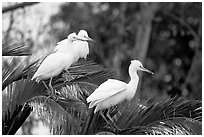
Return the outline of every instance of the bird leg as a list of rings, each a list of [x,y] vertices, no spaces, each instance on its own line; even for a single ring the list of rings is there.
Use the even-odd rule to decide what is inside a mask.
[[[52,95],[54,90],[51,84],[52,82],[52,77],[51,77],[49,82],[49,86],[51,90],[51,93]]]
[[[49,95],[45,100],[43,103],[44,105],[46,101],[51,97],[53,96],[51,95]]]
[[[49,92],[50,95],[51,93],[51,91],[50,90],[44,81],[42,81],[42,82],[46,88]]]
[[[101,110],[100,113],[100,114],[102,117],[106,122],[108,124],[111,126],[110,122],[108,121],[102,112]]]
[[[114,128],[115,128],[116,132],[118,132],[122,129],[119,129],[117,125],[115,123],[111,117],[109,112],[110,110],[110,108],[108,108],[108,110],[106,114],[106,115],[110,121],[111,121]]]
[[[58,100],[58,97],[55,93],[53,88],[51,84],[52,82],[52,77],[51,77],[49,82],[49,86],[51,90],[51,94],[50,94],[52,98],[56,101]]]
[[[55,95],[54,90],[51,84],[52,80],[52,79],[51,77],[49,84],[49,89],[48,87],[45,82],[46,81],[42,81],[42,82],[48,91],[49,93],[49,95],[44,102],[45,103],[46,102],[48,98],[52,97],[55,101],[58,100],[58,97]]]
[[[42,82],[46,88],[49,92],[50,95],[46,98],[43,104],[51,97],[52,97],[52,93],[50,89],[48,87],[44,81],[42,81]]]
[[[106,113],[106,115],[108,118],[109,119],[106,118],[102,112],[103,111],[100,111],[100,115],[101,115],[108,125],[109,125],[116,130],[113,132],[119,133],[117,132],[121,131],[114,122],[110,116],[109,114],[109,117]],[[108,120],[108,119],[111,121],[110,123]],[[109,113],[109,112],[110,111],[106,112]]]

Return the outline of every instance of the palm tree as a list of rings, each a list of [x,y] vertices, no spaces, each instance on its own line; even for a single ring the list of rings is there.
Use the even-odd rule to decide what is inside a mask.
[[[88,109],[88,105],[86,102],[86,98],[103,82],[110,78],[115,78],[117,77],[115,73],[97,64],[90,59],[86,60],[80,60],[69,68],[69,71],[72,77],[65,73],[61,74],[53,79],[53,86],[60,99],[55,101],[51,98],[47,99],[48,94],[44,85],[30,80],[43,58],[32,61],[30,61],[31,52],[26,44],[21,42],[12,42],[11,40],[5,41],[3,39],[3,56],[27,56],[26,60],[30,62],[23,61],[19,64],[19,58],[14,58],[8,63],[7,61],[3,61],[2,76],[3,79],[2,84],[2,128],[3,134],[15,134],[16,132],[22,125],[32,111],[37,111],[37,114],[42,117],[43,121],[49,123],[50,131],[54,134],[202,134],[202,115],[201,102],[182,98],[173,98],[154,103],[143,103],[142,105],[135,102],[125,102],[121,105],[110,108],[110,114],[114,121],[121,130],[117,132],[109,125],[105,121],[98,113],[94,114],[92,109]],[[106,109],[103,113],[106,113]]]

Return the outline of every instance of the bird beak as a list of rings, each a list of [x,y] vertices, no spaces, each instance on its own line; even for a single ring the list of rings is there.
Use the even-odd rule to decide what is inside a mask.
[[[155,74],[154,73],[147,69],[143,67],[140,67],[141,70],[147,72],[151,74]]]
[[[84,37],[87,39],[83,39],[76,37],[75,36],[75,40],[85,41],[90,42],[97,42],[95,41],[89,37]]]
[[[95,42],[94,40],[89,37],[86,37],[86,41]]]

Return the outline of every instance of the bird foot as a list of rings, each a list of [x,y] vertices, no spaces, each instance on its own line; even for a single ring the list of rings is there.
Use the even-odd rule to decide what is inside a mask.
[[[64,79],[64,83],[67,82],[72,81],[70,80],[76,79],[70,74],[68,74],[64,73],[63,76],[65,80]]]
[[[119,134],[122,130],[123,129],[118,128],[114,128],[114,132],[115,134]]]
[[[44,103],[44,105],[46,101],[50,98],[55,101],[55,102],[59,100],[59,96],[57,94],[53,93],[51,94],[45,99]]]
[[[113,127],[109,125],[110,126],[105,128],[106,130],[111,132],[115,134],[118,134],[123,130],[117,127]]]

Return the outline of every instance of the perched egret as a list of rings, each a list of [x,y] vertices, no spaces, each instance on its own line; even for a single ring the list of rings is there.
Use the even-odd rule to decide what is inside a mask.
[[[87,32],[84,30],[80,30],[77,36],[78,36],[79,39],[81,39],[81,41],[74,41],[74,46],[79,53],[79,57],[82,58],[86,59],[86,58],[89,53],[89,46],[87,41],[93,41],[91,42],[95,41],[89,37]]]
[[[139,70],[147,72],[152,74],[154,73],[148,70],[149,69],[144,68],[141,62],[137,60],[132,60],[130,65],[129,68],[129,74],[131,79],[127,85],[125,82],[113,79],[109,79],[105,82],[100,85],[87,99],[87,102],[90,103],[89,106],[89,108],[91,108],[95,107],[94,112],[95,113],[100,110],[108,109],[109,108],[120,103],[121,102],[127,99],[127,100],[131,100],[134,96],[136,92],[138,83],[139,81],[139,76],[137,75],[137,71]],[[114,123],[110,116],[107,111],[107,117]],[[103,118],[107,121],[105,117],[101,111],[100,111]]]
[[[72,57],[72,62],[73,60],[72,64],[78,61],[79,58],[83,58],[86,59],[86,58],[89,53],[89,48],[87,40],[88,41],[95,41],[93,40],[89,37],[87,32],[84,30],[80,30],[77,36],[76,33],[72,33],[68,35],[68,38],[57,43],[58,44],[55,48],[54,51],[57,53],[61,52],[62,53],[70,54]],[[69,74],[68,70],[67,73]]]
[[[54,52],[56,52],[69,53],[73,52],[73,47],[74,49],[73,43],[75,40],[79,40],[76,34],[77,33],[72,33],[68,35],[67,39],[65,39],[57,43],[57,45],[54,50]]]
[[[87,40],[88,41],[95,41],[93,40],[89,37],[87,32],[84,30],[80,30],[77,36],[76,33],[72,33],[68,35],[68,38],[57,43],[57,45],[54,50],[54,52],[61,52],[69,54],[71,54],[75,57],[75,61],[76,61],[80,58],[82,58],[86,59],[86,58],[89,53],[89,48]],[[70,38],[73,38],[71,37],[75,37],[75,40],[71,41],[70,42]]]
[[[46,57],[39,67],[34,75],[31,80],[34,80],[39,83],[41,80],[47,89],[47,87],[44,81],[42,81],[50,78],[49,86],[50,90],[48,88],[49,92],[51,89],[51,95],[53,95],[53,89],[51,84],[52,80],[52,78],[60,74],[63,70],[67,70],[69,68],[73,61],[71,54],[59,53],[53,53]]]
[[[45,58],[41,64],[38,69],[35,73],[31,80],[36,80],[34,81],[38,82],[42,81],[45,86],[51,93],[52,96],[54,94],[53,89],[51,85],[52,79],[54,77],[60,74],[63,70],[67,71],[67,70],[77,59],[74,57],[73,52],[69,52],[69,54],[65,52],[63,52],[63,48],[65,50],[67,49],[63,46],[59,46],[55,53],[51,54]],[[73,33],[68,36],[68,41],[67,39],[68,44],[72,45],[74,40],[81,40],[79,39],[78,39],[76,34],[74,33]],[[49,79],[50,78],[51,78],[49,84],[49,88],[50,86],[51,92],[48,88],[43,80]],[[63,43],[65,42],[64,40]]]

